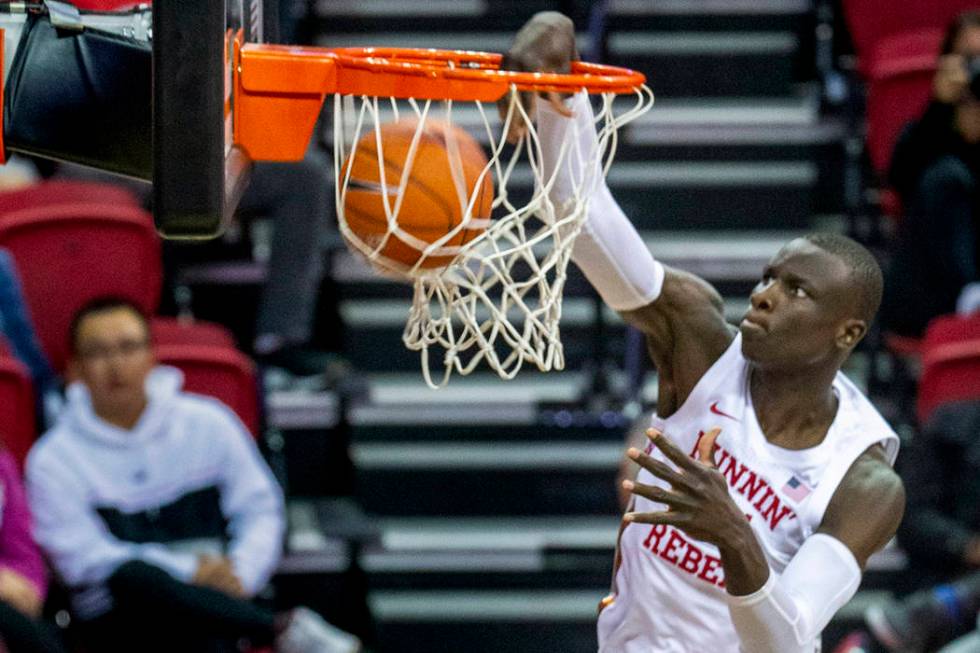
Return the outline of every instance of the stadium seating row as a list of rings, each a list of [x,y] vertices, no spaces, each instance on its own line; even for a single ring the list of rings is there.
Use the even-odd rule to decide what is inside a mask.
[[[151,215],[137,205],[136,200],[120,187],[88,182],[53,181],[0,195],[0,246],[12,254],[41,348],[56,371],[63,373],[69,353],[67,338],[71,317],[84,303],[100,295],[119,295],[133,300],[151,316],[155,312],[160,294],[162,274],[159,242]],[[151,319],[151,330],[159,361],[182,369],[187,390],[217,397],[233,408],[253,434],[259,435],[262,413],[254,364],[236,348],[229,330],[218,324],[155,316]],[[33,391],[28,370],[6,349],[0,356],[0,402],[5,444],[21,462],[37,434]]]

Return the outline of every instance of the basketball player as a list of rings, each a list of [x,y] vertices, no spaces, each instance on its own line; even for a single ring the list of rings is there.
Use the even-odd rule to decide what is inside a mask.
[[[563,141],[585,153],[597,143],[589,102],[583,96],[538,103],[538,131],[545,165],[556,177],[549,195],[558,211],[570,198],[573,176],[592,174],[595,181],[586,223],[576,242],[573,259],[608,304],[644,333],[659,375],[659,404],[646,451],[630,449],[628,455],[642,467],[636,481],[623,481],[634,496],[621,528],[611,595],[601,603],[598,630],[601,652],[763,653],[811,653],[820,649],[820,634],[835,612],[855,594],[867,559],[890,540],[901,519],[905,499],[901,481],[891,468],[899,439],[859,390],[838,369],[867,331],[879,304],[882,286],[881,271],[867,250],[846,237],[821,233],[791,241],[769,262],[751,296],[751,305],[737,330],[726,323],[720,296],[706,281],[656,262],[596,171],[575,163],[554,168]],[[573,23],[561,14],[543,12],[522,29],[506,59],[509,67],[524,70],[566,71],[575,55]]]

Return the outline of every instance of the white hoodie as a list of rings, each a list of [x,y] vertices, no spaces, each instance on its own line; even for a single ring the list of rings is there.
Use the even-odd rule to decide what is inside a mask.
[[[178,369],[159,366],[149,374],[145,385],[149,404],[133,429],[127,431],[107,423],[94,414],[88,389],[80,382],[69,386],[67,404],[56,425],[39,440],[29,454],[26,471],[27,489],[35,524],[35,537],[63,581],[74,591],[73,604],[81,619],[94,618],[112,607],[105,582],[122,563],[138,559],[161,568],[180,581],[190,582],[197,568],[199,552],[228,554],[245,591],[252,596],[267,583],[280,558],[285,527],[282,493],[246,428],[229,408],[213,398],[181,392],[183,377]]]

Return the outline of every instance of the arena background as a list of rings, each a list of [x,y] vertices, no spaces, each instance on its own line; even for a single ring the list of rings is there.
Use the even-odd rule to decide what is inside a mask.
[[[353,366],[327,389],[267,375],[263,395],[265,450],[289,493],[289,548],[274,582],[275,602],[308,604],[361,635],[377,650],[401,653],[555,651],[595,651],[595,608],[608,589],[619,516],[615,480],[630,422],[655,406],[657,386],[638,337],[601,303],[574,269],[565,297],[562,326],[568,368],[548,375],[529,370],[508,383],[487,372],[454,378],[448,387],[434,392],[422,383],[417,355],[403,348],[401,334],[410,304],[410,287],[378,278],[333,235],[325,249],[329,273],[321,287],[316,340]],[[858,72],[841,0],[610,0],[596,3],[529,0],[281,0],[283,40],[329,46],[384,45],[506,51],[515,31],[537,10],[560,9],[575,17],[583,57],[642,70],[658,98],[653,111],[625,129],[608,184],[661,261],[704,276],[721,291],[729,318],[740,317],[763,264],[786,240],[814,229],[851,233],[883,254],[894,226],[883,213],[878,181],[865,149],[865,81]],[[162,300],[162,310],[219,322],[231,328],[243,350],[251,342],[258,285],[264,277],[270,227],[260,215],[186,255]],[[910,433],[914,396],[907,370],[876,334],[851,358],[847,370],[903,435]],[[895,589],[906,559],[892,544],[871,560],[861,591],[824,632],[825,651],[858,623],[870,598]],[[330,150],[330,120],[323,120],[315,137]],[[477,133],[478,116],[462,108],[458,119]]]

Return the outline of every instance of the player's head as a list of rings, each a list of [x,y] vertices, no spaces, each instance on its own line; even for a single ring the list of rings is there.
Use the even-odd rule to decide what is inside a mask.
[[[743,338],[743,353],[759,367],[784,368],[808,368],[817,365],[840,365],[866,333],[880,304],[883,283],[881,270],[871,252],[846,236],[819,233],[792,240],[772,258],[751,295],[751,305],[740,327]]]
[[[88,387],[96,413],[114,412],[140,406],[145,399],[145,380],[155,362],[151,347],[149,325],[146,317],[139,307],[128,299],[117,297],[100,297],[86,303],[74,316],[69,330],[70,346],[69,372],[71,377],[84,383]]]

